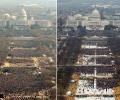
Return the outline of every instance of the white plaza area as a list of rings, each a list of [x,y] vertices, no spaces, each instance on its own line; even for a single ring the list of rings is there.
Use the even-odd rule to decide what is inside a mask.
[[[75,100],[115,100],[114,93],[114,91],[113,90],[109,88],[110,89],[104,89],[98,88],[100,89],[96,88],[95,88],[94,84],[93,87],[90,83],[90,81],[86,80],[79,80],[78,87],[76,93],[76,95]]]
[[[80,47],[83,49],[105,49],[109,47],[103,46],[91,45],[89,45],[85,44]]]
[[[112,98],[106,97],[84,97],[86,98],[82,97],[84,98],[75,98],[75,100],[115,100],[113,96],[113,98],[111,97]]]
[[[104,73],[95,75],[93,74],[88,74],[82,73],[81,72],[80,77],[82,77],[86,78],[84,77],[89,78],[96,78],[94,77],[99,78],[112,78],[113,76],[113,74],[109,73]]]

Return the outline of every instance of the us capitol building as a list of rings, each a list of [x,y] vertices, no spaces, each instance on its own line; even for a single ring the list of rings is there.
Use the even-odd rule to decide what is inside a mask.
[[[0,16],[0,29],[7,27],[20,30],[29,29],[32,25],[36,25],[42,27],[46,27],[44,28],[51,27],[52,26],[52,22],[49,20],[42,20],[44,19],[40,20],[34,19],[34,17],[30,16],[29,17],[31,18],[28,18],[27,12],[26,12],[24,8],[23,7],[17,16],[8,14],[9,13],[4,14]]]
[[[72,16],[68,16],[66,23],[66,26],[73,27],[75,28],[80,25],[86,27],[87,30],[104,30],[104,28],[105,26],[110,24],[115,26],[120,27],[120,14],[119,14],[108,16],[104,19],[101,18],[101,14],[100,13],[97,9],[96,7],[92,12],[91,14],[83,16],[80,14],[76,14]],[[117,16],[117,20],[116,18]]]

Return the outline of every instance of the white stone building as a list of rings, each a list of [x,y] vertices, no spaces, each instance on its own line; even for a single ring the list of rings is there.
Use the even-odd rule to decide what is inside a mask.
[[[85,26],[87,30],[104,30],[105,25],[108,25],[109,24],[109,20],[103,20],[101,19],[101,15],[97,9],[94,9],[91,14],[84,16],[80,15],[82,14],[77,14],[73,16],[69,16],[67,20],[67,25],[66,23],[67,26],[76,27],[79,25]]]
[[[35,24],[40,26],[41,27],[51,27],[52,25],[51,21],[47,20],[35,20]]]
[[[26,13],[25,9],[21,9],[20,13],[16,16],[14,15],[6,14],[2,14],[4,15],[0,16],[0,28],[4,28],[7,27],[11,28],[12,27],[14,29],[19,29],[17,30],[21,29],[20,30],[28,29],[33,25],[37,25],[41,27],[47,27],[47,28],[52,26],[52,22],[48,20],[42,20],[44,19],[38,20],[34,19],[34,17],[30,17],[32,18],[28,19],[27,11]]]

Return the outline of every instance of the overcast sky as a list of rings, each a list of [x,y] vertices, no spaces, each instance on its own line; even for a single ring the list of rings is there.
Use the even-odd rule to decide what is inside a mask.
[[[13,5],[11,6],[16,5],[29,4],[33,4],[31,3],[36,4],[44,5],[51,6],[55,6],[56,4],[56,0],[0,0],[0,6],[7,6],[11,5],[9,6]]]
[[[75,4],[73,3],[79,4],[83,3],[94,4],[98,3],[105,4],[118,4],[119,5],[120,4],[120,0],[58,0],[58,3],[64,3],[62,4],[66,3],[70,4],[71,3]]]

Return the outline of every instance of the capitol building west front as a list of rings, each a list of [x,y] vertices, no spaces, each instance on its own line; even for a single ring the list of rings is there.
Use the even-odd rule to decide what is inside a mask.
[[[84,16],[83,16],[80,14],[76,14],[72,16],[68,16],[66,24],[66,26],[71,27],[77,28],[77,26],[82,25],[80,26],[86,27],[87,30],[104,30],[104,27],[107,25],[111,24],[111,21],[114,25],[120,25],[118,23],[116,24],[115,23],[116,20],[103,19],[102,20],[101,15],[97,8],[96,8],[91,12],[93,13],[88,14]],[[120,21],[116,21],[118,22]]]

